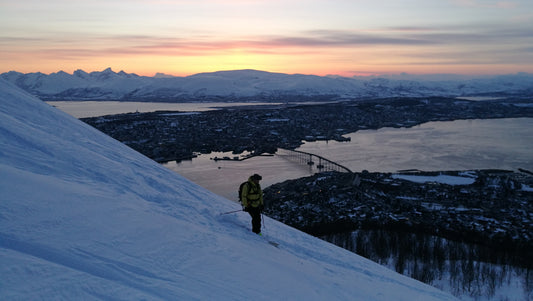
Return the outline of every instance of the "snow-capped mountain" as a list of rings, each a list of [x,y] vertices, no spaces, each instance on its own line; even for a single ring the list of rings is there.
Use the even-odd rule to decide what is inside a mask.
[[[71,75],[62,71],[48,75],[41,73],[24,74],[13,71],[1,74],[0,77],[45,100],[112,100],[135,101],[190,101],[214,98],[229,100],[257,98],[263,100],[271,99],[289,101],[297,96],[340,98],[386,97],[409,96],[461,96],[484,95],[520,95],[533,93],[533,75],[525,73],[511,75],[466,79],[460,76],[454,81],[450,75],[444,80],[438,80],[434,77],[422,78],[405,75],[396,77],[341,77],[275,73],[253,70],[222,71],[210,73],[202,73],[184,77],[174,77],[158,73],[153,77],[140,76],[122,71],[116,73],[109,68],[103,71],[88,73],[79,69]]]
[[[453,296],[389,270],[363,258],[268,218],[264,222],[264,236],[257,236],[250,231],[250,218],[243,212],[221,215],[225,212],[241,209],[239,205],[202,188],[76,119],[52,107],[5,81],[0,80],[0,297],[6,300],[95,300],[358,300],[454,300]]]

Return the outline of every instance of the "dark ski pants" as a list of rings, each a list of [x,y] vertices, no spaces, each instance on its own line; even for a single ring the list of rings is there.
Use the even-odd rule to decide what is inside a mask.
[[[248,212],[252,218],[252,231],[257,234],[259,234],[261,231],[261,211],[258,207],[254,207],[250,206],[248,210]]]

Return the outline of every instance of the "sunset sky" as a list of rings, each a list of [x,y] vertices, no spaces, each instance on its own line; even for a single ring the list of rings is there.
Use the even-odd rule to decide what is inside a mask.
[[[533,0],[527,0],[307,0],[205,0],[0,0],[0,73],[9,71],[53,73],[61,70],[71,73],[76,70],[97,71],[110,67],[114,70],[151,76],[158,72],[181,76],[221,70],[254,69],[275,72],[324,75],[335,74],[344,76],[407,73],[418,74],[450,73],[479,75],[524,72],[533,73]]]

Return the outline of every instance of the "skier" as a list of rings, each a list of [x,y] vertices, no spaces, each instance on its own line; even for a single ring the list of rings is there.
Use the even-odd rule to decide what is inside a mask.
[[[241,200],[243,206],[243,210],[249,213],[252,219],[252,231],[257,234],[261,236],[261,214],[264,208],[263,197],[262,191],[259,182],[262,178],[259,174],[254,174],[242,185]]]

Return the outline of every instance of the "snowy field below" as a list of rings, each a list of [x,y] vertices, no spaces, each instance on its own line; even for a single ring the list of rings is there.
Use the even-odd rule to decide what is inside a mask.
[[[391,177],[397,179],[402,179],[413,182],[420,183],[432,182],[445,184],[452,185],[469,185],[475,183],[475,178],[471,177],[461,176],[441,175],[433,176],[411,175],[395,174]]]

